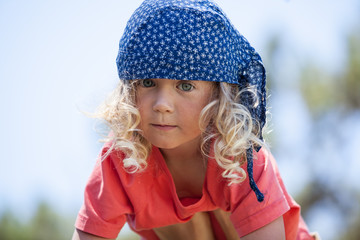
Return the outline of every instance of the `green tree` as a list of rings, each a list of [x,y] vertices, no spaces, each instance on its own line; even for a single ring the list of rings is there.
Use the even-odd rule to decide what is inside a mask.
[[[28,221],[24,223],[20,222],[15,216],[12,212],[8,211],[5,212],[0,219],[0,240],[46,240],[50,239],[55,240],[70,239],[73,230],[72,223],[55,213],[47,203],[40,203],[36,212],[34,216]]]
[[[314,127],[313,138],[314,143],[319,147],[322,131],[326,131],[331,132],[331,136],[336,142],[338,147],[337,151],[341,154],[341,151],[346,151],[342,147],[350,139],[341,139],[341,135],[336,127],[344,124],[342,120],[360,110],[360,31],[356,29],[348,38],[348,42],[347,61],[344,69],[341,73],[336,75],[325,71],[313,65],[309,65],[305,67],[301,78],[301,88],[304,98],[313,117],[313,126],[319,126],[323,124],[322,120],[325,115],[331,112],[339,112],[338,117],[334,121],[333,126],[328,126],[321,130],[317,127]],[[354,193],[351,187],[342,186],[341,188],[329,186],[327,182],[323,180],[326,173],[322,177],[312,173],[313,178],[311,182],[297,198],[302,207],[305,217],[311,208],[320,202],[325,200],[329,201],[341,211],[342,217],[341,221],[346,227],[343,236],[337,236],[337,239],[343,239],[352,240],[359,239],[360,233],[359,225],[360,217],[360,210],[357,206],[359,205],[359,193]],[[311,165],[311,159],[308,163]],[[312,167],[309,167],[310,172]]]
[[[12,240],[27,239],[28,234],[25,228],[14,216],[10,211],[6,211],[2,216],[0,220],[0,239],[7,240]]]

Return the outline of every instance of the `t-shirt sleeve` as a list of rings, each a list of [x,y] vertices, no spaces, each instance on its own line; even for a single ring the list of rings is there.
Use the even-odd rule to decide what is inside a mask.
[[[126,221],[126,214],[132,214],[132,209],[131,204],[125,192],[121,178],[119,169],[122,169],[121,159],[122,159],[121,153],[111,153],[103,160],[101,160],[108,149],[104,147],[98,159],[94,169],[90,176],[85,189],[84,202],[78,214],[75,225],[76,228],[88,233],[107,238],[116,238]]]
[[[253,169],[254,175],[254,179],[258,187],[265,197],[262,202],[258,202],[254,193],[250,187],[248,178],[242,183],[232,187],[231,190],[231,204],[232,206],[230,218],[240,237],[244,236],[268,224],[286,213],[291,208],[286,198],[287,194],[282,187],[277,176],[277,171],[276,164],[271,154],[262,149],[254,155],[258,159],[254,159],[254,165]]]

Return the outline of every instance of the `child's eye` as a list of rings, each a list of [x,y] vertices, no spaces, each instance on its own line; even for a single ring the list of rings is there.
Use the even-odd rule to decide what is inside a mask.
[[[194,86],[190,83],[182,82],[184,83],[180,83],[178,86],[180,90],[185,91],[189,91],[193,90]]]
[[[140,81],[140,85],[146,88],[153,87],[155,84],[153,80],[149,79],[145,79]]]

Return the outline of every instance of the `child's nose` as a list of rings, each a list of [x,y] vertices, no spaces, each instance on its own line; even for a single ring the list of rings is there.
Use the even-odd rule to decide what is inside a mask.
[[[153,110],[157,112],[166,113],[171,113],[174,111],[173,98],[171,92],[169,92],[164,89],[162,89],[157,92],[153,106]]]

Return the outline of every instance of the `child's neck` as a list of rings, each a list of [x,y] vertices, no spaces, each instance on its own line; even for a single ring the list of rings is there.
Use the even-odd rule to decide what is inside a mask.
[[[200,198],[202,195],[203,184],[206,173],[206,162],[201,152],[200,147],[200,138],[199,138],[192,141],[177,148],[173,149],[160,149],[166,162],[168,168],[172,176],[175,186],[177,194],[180,199],[184,197],[192,197]]]
[[[161,152],[167,164],[174,164],[178,163],[183,165],[189,163],[202,159],[202,154],[200,148],[200,143],[201,139],[202,138],[198,137],[194,139],[193,140],[181,145],[176,148],[170,149],[160,149]]]

